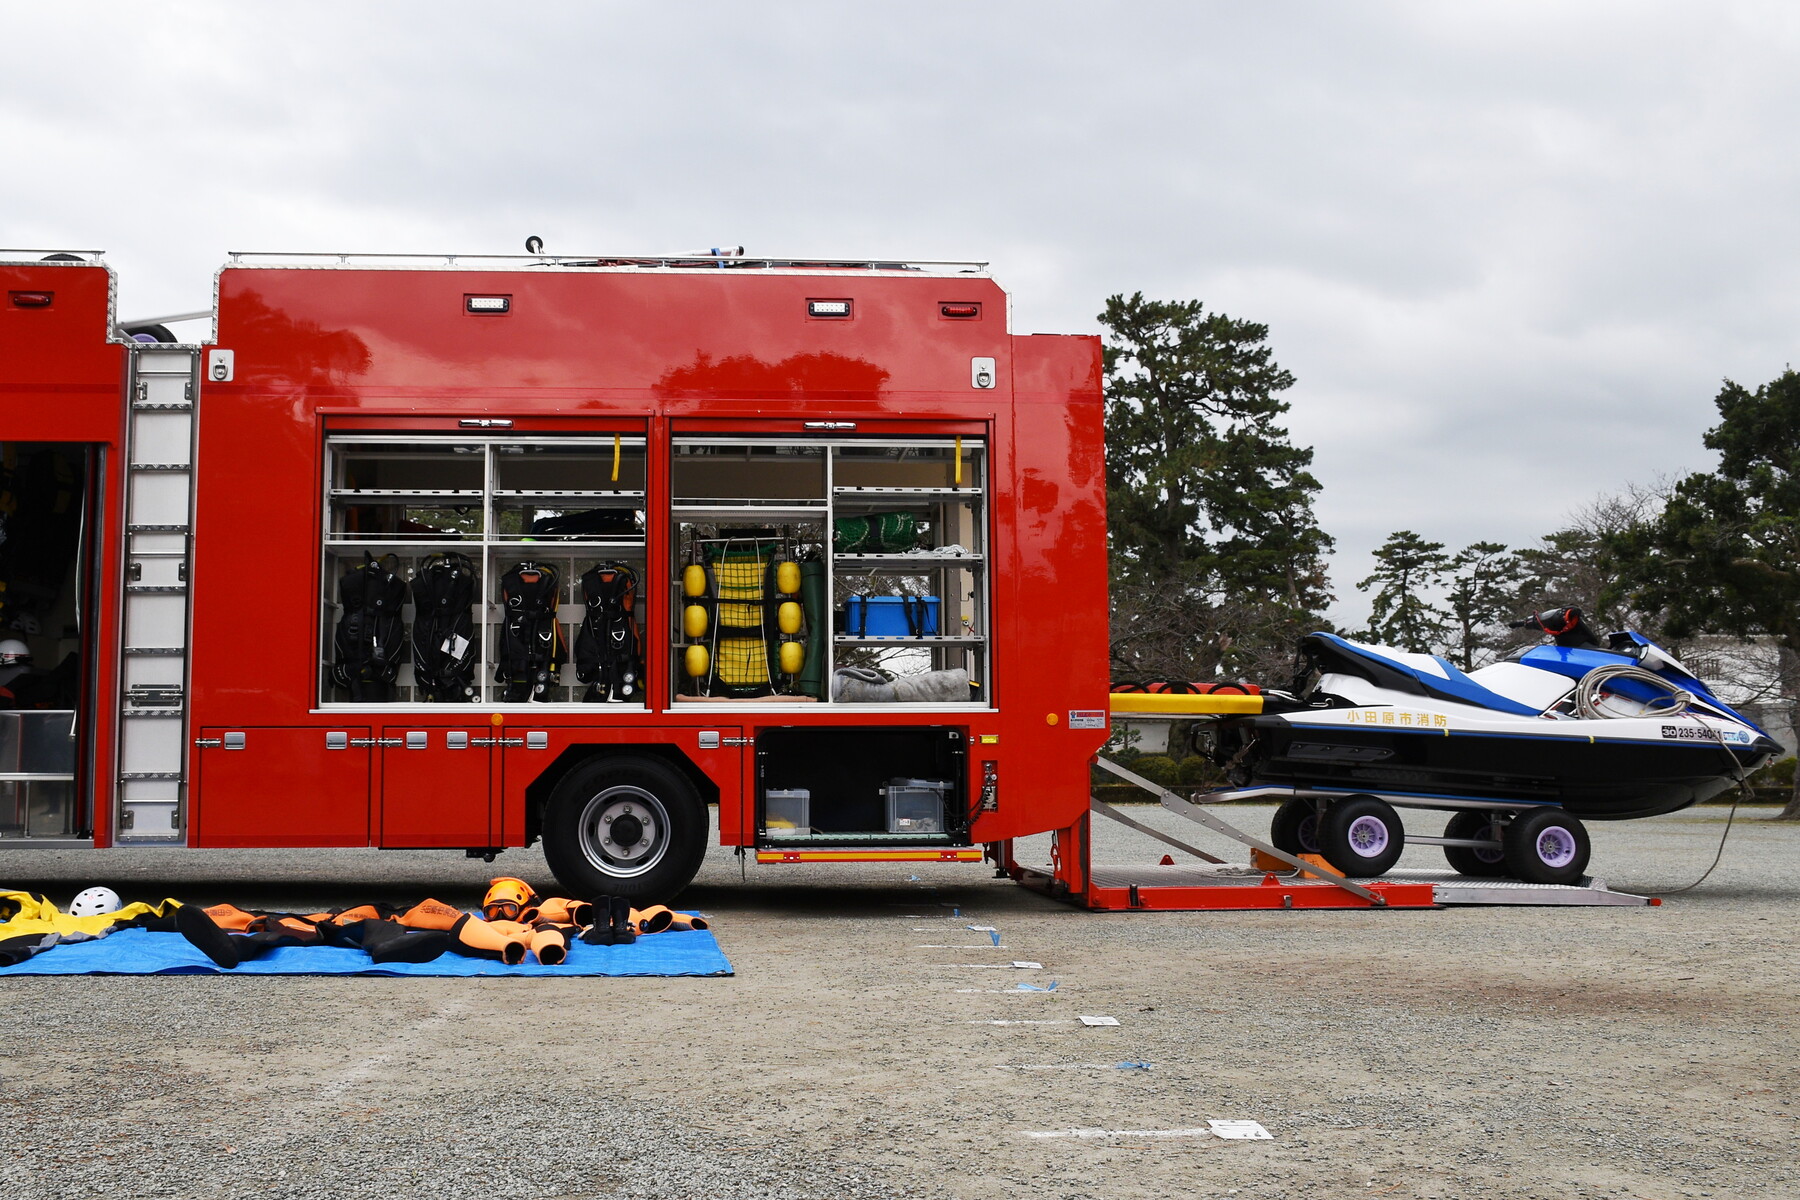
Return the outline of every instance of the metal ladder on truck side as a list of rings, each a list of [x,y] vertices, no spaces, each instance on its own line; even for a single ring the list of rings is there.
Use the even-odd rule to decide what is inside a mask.
[[[190,346],[139,344],[130,350],[129,409],[124,507],[125,533],[118,786],[113,839],[118,844],[182,845],[186,840],[186,738],[194,461],[200,349]]]

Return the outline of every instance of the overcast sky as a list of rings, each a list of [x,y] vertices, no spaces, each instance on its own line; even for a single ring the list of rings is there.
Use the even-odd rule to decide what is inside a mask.
[[[0,75],[0,247],[103,249],[119,274],[122,317],[201,309],[227,249],[514,253],[534,233],[555,253],[680,252],[740,242],[752,253],[985,259],[1012,294],[1018,331],[1089,332],[1108,293],[1184,299],[1269,325],[1276,358],[1299,377],[1289,396],[1295,441],[1316,447],[1322,524],[1340,540],[1333,576],[1342,620],[1361,618],[1369,550],[1399,527],[1457,547],[1480,538],[1527,544],[1599,493],[1710,465],[1701,441],[1721,378],[1764,383],[1795,357],[1800,203],[1800,6],[1780,3],[1009,3],[807,4],[165,3],[7,5],[0,18],[8,65]]]

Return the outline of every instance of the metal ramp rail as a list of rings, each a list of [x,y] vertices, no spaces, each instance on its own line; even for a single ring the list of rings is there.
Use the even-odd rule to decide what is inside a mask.
[[[1302,860],[1238,829],[1213,814],[1102,756],[1095,761],[1099,767],[1156,795],[1164,807],[1281,864],[1288,872],[1232,864],[1133,820],[1100,800],[1090,799],[1090,808],[1075,825],[1054,834],[1050,872],[1017,863],[1010,842],[1002,844],[1001,870],[1026,887],[1100,911],[1166,911],[1343,908],[1428,908],[1437,905],[1432,884],[1389,880],[1352,881],[1320,861]],[[1097,813],[1213,865],[1210,871],[1185,870],[1176,880],[1160,873],[1164,868],[1095,867],[1092,861],[1091,821]]]

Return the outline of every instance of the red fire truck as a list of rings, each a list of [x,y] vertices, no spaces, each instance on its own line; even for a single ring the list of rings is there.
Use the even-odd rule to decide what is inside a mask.
[[[1106,738],[1106,580],[1101,355],[1096,338],[1012,334],[1006,295],[978,264],[701,258],[431,258],[233,254],[217,275],[212,338],[178,342],[166,328],[117,324],[111,272],[97,252],[0,251],[0,844],[24,846],[357,847],[460,849],[482,857],[540,841],[557,878],[574,893],[669,899],[699,868],[713,804],[720,841],[764,861],[978,862],[1010,838],[1079,825],[1088,807],[1088,763]]]

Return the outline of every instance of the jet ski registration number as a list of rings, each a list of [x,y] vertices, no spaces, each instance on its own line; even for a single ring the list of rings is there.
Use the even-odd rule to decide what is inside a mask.
[[[1736,731],[1717,731],[1708,726],[1695,724],[1661,725],[1661,737],[1666,740],[1696,740],[1712,742],[1729,741],[1736,741],[1743,736]]]

